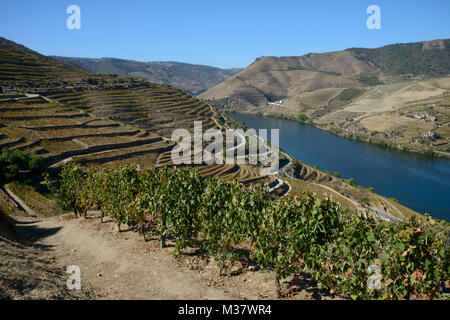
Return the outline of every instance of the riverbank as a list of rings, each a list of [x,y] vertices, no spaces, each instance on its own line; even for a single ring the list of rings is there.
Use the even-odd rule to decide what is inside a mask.
[[[396,199],[388,199],[378,195],[373,192],[373,188],[365,188],[356,184],[353,178],[349,179],[341,178],[338,172],[332,173],[321,170],[317,167],[313,167],[301,162],[280,147],[280,165],[283,164],[280,168],[280,175],[283,179],[277,178],[278,184],[283,183],[287,185],[288,189],[286,193],[295,196],[301,196],[304,191],[313,192],[326,197],[331,197],[338,200],[344,207],[358,213],[366,216],[372,213],[379,216],[381,219],[396,220],[409,220],[412,216],[421,217],[421,214],[400,205]],[[221,121],[228,127],[245,130],[249,129],[246,125],[233,119],[229,114],[220,114]],[[391,214],[386,211],[389,207]],[[374,206],[379,209],[372,210]],[[382,212],[381,216],[378,212]]]
[[[337,173],[346,184],[349,180],[365,189],[383,195],[387,200],[391,198],[418,213],[423,214],[428,213],[435,218],[449,220],[448,215],[450,204],[446,191],[450,185],[450,169],[448,160],[429,157],[413,153],[401,152],[397,150],[372,146],[368,144],[355,142],[329,133],[312,126],[301,125],[295,122],[253,115],[236,113],[230,115],[234,117],[236,121],[243,122],[246,126],[257,130],[261,128],[269,129],[276,128],[280,129],[280,147],[296,159],[300,159],[304,167],[310,167],[311,177],[315,176],[313,171],[325,173]],[[367,197],[355,191],[358,196]]]

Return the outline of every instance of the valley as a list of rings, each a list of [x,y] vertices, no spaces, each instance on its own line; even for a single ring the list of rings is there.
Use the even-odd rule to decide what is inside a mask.
[[[2,169],[0,196],[0,253],[8,257],[0,274],[0,297],[15,299],[186,299],[332,299],[428,297],[437,297],[436,284],[446,286],[439,278],[445,265],[441,259],[447,222],[427,217],[348,179],[298,160],[287,150],[280,150],[280,171],[274,176],[261,175],[262,164],[175,164],[171,156],[176,144],[171,138],[173,130],[183,128],[192,134],[195,121],[202,121],[202,131],[217,129],[224,133],[228,128],[243,127],[224,110],[265,114],[260,110],[292,110],[282,115],[297,117],[299,112],[318,126],[351,130],[387,132],[397,125],[397,112],[404,111],[402,126],[439,133],[440,151],[446,152],[447,78],[419,79],[416,86],[407,81],[373,86],[361,86],[368,76],[355,77],[355,72],[377,74],[379,68],[361,62],[348,51],[332,56],[281,59],[262,58],[249,67],[251,76],[246,80],[247,70],[242,71],[197,97],[172,85],[154,83],[142,78],[93,73],[68,62],[45,56],[0,37],[0,142]],[[389,244],[405,241],[396,237],[399,232],[417,230],[419,224],[425,231],[415,232],[418,249],[432,252],[436,278],[423,285],[424,294],[410,288],[403,292],[390,282],[383,291],[366,291],[366,269],[350,268],[356,256],[364,266],[380,255],[381,249],[392,250],[389,258],[404,254]],[[61,283],[63,266],[71,265],[75,259],[86,272],[88,285],[81,295],[68,295]],[[52,266],[43,273],[51,289],[43,290],[36,279],[46,264]],[[402,265],[394,265],[386,276],[394,278],[405,275]],[[329,278],[329,261],[347,266]],[[421,237],[428,237],[428,231],[438,234],[439,241],[424,245]],[[315,104],[327,101],[331,111],[323,113]],[[354,252],[339,243],[344,236]],[[338,59],[340,69],[332,69],[332,59]],[[325,246],[332,246],[341,253],[335,255]],[[426,107],[424,118],[413,118]],[[412,100],[409,94],[411,90],[420,91]],[[368,259],[356,250],[371,252]],[[260,85],[270,85],[270,91],[260,90]],[[304,89],[305,96],[290,97]],[[36,255],[40,263],[28,264]],[[282,82],[297,84],[286,89]],[[388,76],[380,74],[379,80],[388,81]],[[268,142],[258,138],[268,150]],[[234,84],[245,86],[235,91]],[[148,268],[151,260],[159,263]],[[246,139],[238,135],[237,143]],[[406,107],[396,109],[398,103]]]
[[[353,199],[360,207],[371,208],[377,208],[399,218],[410,216],[411,212],[406,207],[422,214],[428,213],[437,218],[448,220],[448,209],[450,205],[446,196],[448,186],[448,160],[428,157],[418,154],[389,149],[341,138],[318,129],[312,126],[308,126],[291,120],[277,119],[254,115],[231,113],[232,117],[252,128],[280,128],[280,147],[295,158],[294,164],[288,171],[291,176],[301,179],[304,186],[306,182],[314,182],[324,186],[328,186],[343,195],[347,202]],[[392,207],[399,207],[401,213]],[[381,198],[385,199],[380,203]]]
[[[393,45],[375,49],[358,49],[354,48],[336,52],[316,54],[309,54],[299,57],[265,57],[259,58],[244,70],[207,91],[199,96],[221,109],[233,112],[249,113],[297,120],[346,138],[408,151],[430,154],[443,157],[449,157],[449,100],[450,81],[448,77],[450,70],[449,40],[444,39],[429,42]],[[414,59],[414,65],[408,64],[409,59]]]

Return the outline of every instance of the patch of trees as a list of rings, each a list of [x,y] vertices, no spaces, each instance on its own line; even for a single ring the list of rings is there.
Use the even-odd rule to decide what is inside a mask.
[[[337,98],[342,101],[349,101],[359,96],[365,92],[365,90],[364,89],[356,88],[348,88],[350,89],[345,89],[345,90],[341,92]]]
[[[34,154],[28,154],[23,152],[19,150],[10,150],[4,147],[0,154],[0,181],[4,182],[23,178],[31,174],[40,172],[44,167],[44,162],[43,158]]]
[[[265,93],[264,96],[269,102],[275,102],[281,100],[282,100],[286,97],[285,96],[277,95],[273,93],[272,93],[268,92],[270,93]]]
[[[448,40],[443,40],[445,49],[439,49],[423,50],[423,43],[397,44],[375,49],[353,48],[348,51],[352,51],[357,59],[371,62],[383,71],[390,74],[401,75],[411,74],[415,75],[444,76],[448,75],[450,72],[449,45]]]
[[[318,70],[318,71],[329,75],[340,76],[343,74],[341,72],[329,71],[324,71]]]
[[[92,85],[96,85],[98,84],[98,80],[93,78],[88,78],[87,81],[88,84]]]
[[[357,185],[354,178],[349,178],[351,179],[344,179],[345,182],[350,185],[354,187],[358,186]]]
[[[381,81],[380,81],[378,77],[379,76],[372,75],[368,75],[360,74],[357,78],[357,80],[363,84],[370,86],[382,85],[385,83]]]
[[[304,122],[309,119],[308,118],[304,113],[303,113],[301,113],[297,116],[297,120],[300,122]]]

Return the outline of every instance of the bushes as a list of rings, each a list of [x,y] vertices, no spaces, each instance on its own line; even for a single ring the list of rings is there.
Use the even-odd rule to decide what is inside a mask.
[[[165,239],[167,235],[173,235],[177,240],[175,254],[179,253],[183,248],[192,243],[192,239],[196,237],[200,230],[199,210],[201,201],[201,196],[205,185],[203,180],[197,171],[177,170],[165,168],[159,170],[149,170],[144,172],[141,176],[141,190],[139,194],[139,206],[145,209],[156,218],[157,232],[161,237],[161,246],[163,247],[165,243]]]
[[[297,121],[301,122],[305,122],[307,119],[308,121],[308,117],[303,113],[300,113],[297,117]]]
[[[306,194],[301,198],[278,199],[265,208],[259,218],[260,222],[258,230],[258,235],[254,240],[254,249],[252,253],[253,258],[264,268],[275,270],[277,274],[277,286],[279,286],[279,279],[283,278],[292,273],[297,273],[304,266],[314,269],[320,256],[320,249],[326,244],[331,233],[338,225],[338,216],[339,206],[328,199],[319,199],[310,194]]]
[[[64,210],[74,210],[76,214],[79,214],[81,209],[81,192],[80,192],[84,182],[82,177],[83,173],[80,166],[74,163],[69,164],[71,165],[65,167],[60,176],[60,186],[56,189],[52,189],[49,183],[46,184],[53,192],[57,200],[60,207]],[[48,180],[48,175],[46,177]]]
[[[343,101],[348,101],[352,100],[357,97],[363,94],[365,91],[364,89],[354,88],[347,88],[349,89],[344,89],[337,97],[338,100]]]
[[[349,178],[351,179],[344,179],[345,182],[354,187],[356,187],[356,183],[354,178]]]
[[[390,236],[385,238],[385,251],[382,255],[381,262],[381,266],[384,271],[383,275],[391,282],[387,285],[384,294],[389,298],[394,298],[409,299],[412,297],[423,298],[436,297],[440,289],[438,285],[440,282],[448,280],[449,266],[449,252],[445,250],[445,246],[446,238],[444,234],[435,234],[427,224],[414,219],[405,225],[392,226]]]
[[[172,236],[176,240],[175,255],[188,245],[201,247],[217,258],[222,266],[238,258],[236,247],[245,243],[249,244],[251,257],[263,268],[274,270],[278,279],[302,270],[309,271],[320,286],[354,299],[390,299],[433,298],[439,294],[441,282],[448,279],[449,257],[445,247],[446,234],[443,229],[432,230],[429,222],[412,220],[408,223],[396,224],[360,218],[354,213],[343,209],[336,203],[328,199],[319,199],[313,194],[305,193],[302,197],[271,199],[265,186],[247,188],[235,181],[226,181],[212,177],[202,177],[196,169],[153,169],[142,171],[126,166],[114,169],[85,169],[74,163],[70,163],[62,170],[60,186],[54,193],[66,209],[73,209],[85,212],[89,209],[100,208],[117,222],[142,228],[148,215],[152,215],[153,227],[163,246],[167,236]]]
[[[41,171],[44,166],[44,162],[42,158],[34,154],[29,155],[19,150],[10,150],[5,148],[1,150],[0,159],[0,180],[9,181],[23,177],[23,175],[31,173],[35,173]]]
[[[382,85],[385,83],[381,81],[380,81],[378,76],[374,75],[367,75],[361,74],[356,77],[356,78],[358,81],[366,85],[371,86]]]

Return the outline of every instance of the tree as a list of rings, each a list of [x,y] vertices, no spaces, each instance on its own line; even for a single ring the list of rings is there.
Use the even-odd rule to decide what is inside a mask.
[[[304,114],[302,113],[298,115],[297,120],[300,122],[304,122],[309,118]]]
[[[88,84],[93,85],[97,85],[98,83],[97,79],[92,78],[88,78],[87,81]]]
[[[31,154],[28,164],[30,170],[34,172],[36,172],[41,171],[44,167],[44,159],[41,157],[35,154]]]
[[[0,180],[13,180],[19,178],[19,174],[24,175],[41,171],[44,165],[43,159],[35,154],[29,155],[19,150],[11,150],[4,148],[0,155]]]

